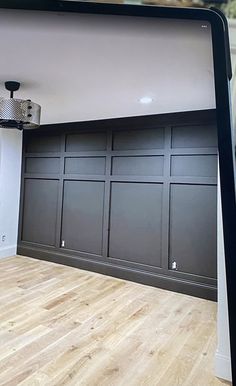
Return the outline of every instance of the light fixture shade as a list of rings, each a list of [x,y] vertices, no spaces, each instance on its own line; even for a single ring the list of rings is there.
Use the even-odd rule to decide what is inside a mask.
[[[39,127],[40,123],[40,119],[41,107],[37,104],[29,100],[25,100],[12,98],[6,99],[8,98],[0,98],[0,127],[5,128],[17,128],[21,130],[24,129],[31,129]]]

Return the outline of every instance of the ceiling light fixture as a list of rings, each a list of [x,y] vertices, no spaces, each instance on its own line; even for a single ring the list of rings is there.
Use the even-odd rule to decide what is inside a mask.
[[[154,100],[152,98],[148,96],[145,96],[139,99],[140,103],[144,104],[148,104],[152,102]]]
[[[15,91],[19,90],[20,86],[20,83],[15,81],[5,81],[5,87],[10,93],[10,98],[4,98],[0,97],[0,127],[5,128],[16,128],[20,130],[25,129],[31,129],[38,128],[40,124],[40,116],[41,108],[38,104],[34,103],[30,100],[14,99],[13,95]]]

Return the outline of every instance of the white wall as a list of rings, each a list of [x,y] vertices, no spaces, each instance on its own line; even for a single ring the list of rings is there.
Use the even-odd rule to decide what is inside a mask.
[[[21,163],[22,141],[22,133],[16,129],[10,130],[0,129],[0,258],[15,255],[16,253],[18,225],[19,199],[20,195],[20,181]],[[5,235],[5,241],[1,238]]]

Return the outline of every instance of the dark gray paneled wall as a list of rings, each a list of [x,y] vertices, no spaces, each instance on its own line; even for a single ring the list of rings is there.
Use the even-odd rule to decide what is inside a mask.
[[[56,261],[71,264],[76,260],[81,267],[86,262],[89,268],[106,272],[109,266],[109,274],[117,275],[117,270],[123,268],[121,276],[209,298],[215,298],[216,278],[216,195],[217,173],[217,136],[214,121],[214,113],[210,111],[163,115],[151,117],[144,123],[135,124],[133,118],[106,121],[104,125],[96,121],[88,130],[85,125],[77,129],[70,130],[70,124],[59,125],[58,130],[38,131],[26,134],[24,140],[24,167],[22,179],[21,220],[19,239],[19,252],[50,258],[52,253],[57,257]],[[152,279],[141,280],[148,275],[152,275]],[[175,263],[178,270],[172,269]],[[167,284],[163,285],[163,279]]]

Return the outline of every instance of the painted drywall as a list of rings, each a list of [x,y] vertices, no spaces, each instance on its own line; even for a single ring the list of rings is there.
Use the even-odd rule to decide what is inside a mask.
[[[20,192],[21,155],[22,151],[22,133],[17,130],[10,130],[0,129],[0,258],[15,255],[16,251],[18,226],[19,202]]]
[[[5,37],[0,42],[0,52],[5,52],[1,57],[1,94],[8,95],[4,90],[3,80],[15,79],[22,82],[21,90],[15,95],[26,99],[30,98],[42,106],[42,123],[51,123],[120,117],[215,108],[215,102],[210,25],[199,21],[168,21],[142,18],[77,14],[0,10],[0,34]],[[140,104],[139,99],[145,95],[154,99],[150,104]]]

